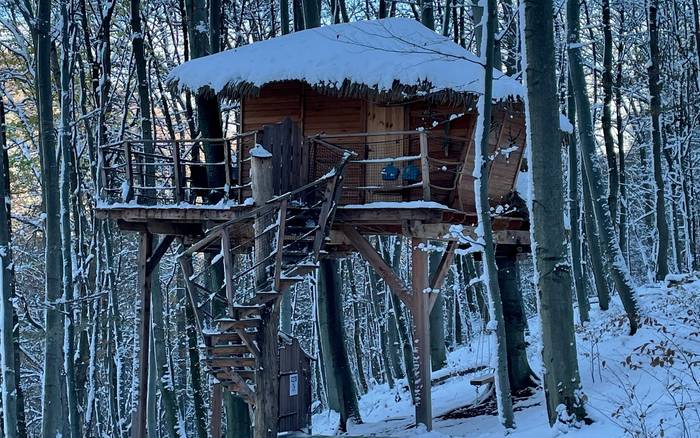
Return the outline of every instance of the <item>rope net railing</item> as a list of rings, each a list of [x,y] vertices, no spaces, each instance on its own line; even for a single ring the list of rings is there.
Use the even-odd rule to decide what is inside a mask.
[[[244,202],[244,195],[250,188],[249,172],[243,157],[243,149],[255,145],[256,133],[251,132],[224,139],[161,140],[127,140],[102,146],[99,150],[99,167],[100,177],[99,200],[108,205],[125,203],[163,206],[184,203],[195,205],[211,204],[223,200],[231,200],[239,204]]]
[[[348,161],[343,180],[341,204],[365,204],[384,201],[399,202],[424,200],[445,203],[456,189],[466,154],[471,141],[465,138],[452,137],[425,131],[402,131],[398,132],[322,135],[311,137],[307,140],[311,150],[310,175],[322,175],[338,161],[344,150],[350,150],[357,154]]]

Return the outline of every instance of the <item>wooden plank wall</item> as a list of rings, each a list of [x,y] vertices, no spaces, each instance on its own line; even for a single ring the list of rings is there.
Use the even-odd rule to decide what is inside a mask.
[[[473,141],[465,142],[454,140],[445,141],[444,136],[472,139],[477,116],[473,110],[448,122],[451,116],[464,113],[464,109],[458,106],[436,105],[425,102],[412,102],[403,107],[387,107],[374,105],[361,99],[337,98],[319,94],[310,87],[299,82],[289,81],[276,83],[263,87],[259,96],[244,98],[242,104],[243,112],[242,119],[243,131],[259,130],[265,125],[279,122],[286,117],[299,124],[305,137],[321,133],[333,134],[385,130],[415,129],[422,127],[436,134],[429,142],[429,156],[448,161],[463,161],[466,157],[466,165],[457,190],[432,190],[433,200],[458,209],[463,204],[466,211],[474,211],[473,171],[474,161]],[[509,154],[498,153],[493,163],[489,191],[491,205],[495,206],[504,202],[513,190],[522,159],[525,136],[523,105],[517,103],[500,104],[494,109],[492,130],[490,134],[491,153],[498,147],[502,150],[515,146]],[[349,166],[346,170],[345,184],[349,186],[365,186],[368,176],[359,170],[363,166]],[[355,151],[361,158],[366,154],[366,138],[344,138],[335,142]],[[430,180],[433,185],[449,188],[453,182],[454,173],[447,171],[443,173],[432,171]],[[354,191],[342,194],[341,204],[372,202],[373,198]],[[422,198],[422,190],[416,189],[399,197],[392,195],[383,200],[413,200]],[[318,156],[316,162],[308,164],[310,173],[321,174],[325,172]],[[419,155],[418,137],[417,135],[403,154]],[[249,174],[249,163],[245,162],[243,166],[244,178]],[[244,149],[244,158],[248,158],[249,144]],[[399,122],[403,116],[403,127]]]

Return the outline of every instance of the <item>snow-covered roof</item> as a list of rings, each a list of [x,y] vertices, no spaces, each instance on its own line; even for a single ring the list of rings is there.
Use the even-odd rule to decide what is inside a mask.
[[[378,19],[326,26],[297,32],[189,61],[173,69],[168,78],[170,84],[179,88],[194,91],[206,88],[225,98],[234,98],[259,92],[260,87],[273,82],[293,80],[305,82],[321,92],[349,96],[396,100],[422,95],[443,100],[464,100],[467,96],[483,92],[483,67],[477,57],[449,39],[432,31],[413,19],[401,18]],[[524,90],[521,84],[499,71],[494,71],[493,98],[500,100],[523,95]]]

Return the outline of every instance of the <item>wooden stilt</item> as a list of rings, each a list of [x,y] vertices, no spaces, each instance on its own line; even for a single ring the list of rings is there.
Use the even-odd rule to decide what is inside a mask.
[[[430,353],[430,330],[429,321],[431,294],[428,285],[428,253],[425,248],[427,240],[419,238],[412,238],[412,301],[411,310],[413,314],[414,342],[414,359],[416,374],[416,424],[424,424],[428,430],[432,430],[431,370]]]
[[[153,245],[153,235],[147,232],[142,232],[140,236],[138,260],[138,275],[139,287],[141,291],[141,311],[139,331],[139,343],[140,347],[139,358],[139,385],[137,406],[132,427],[132,438],[144,438],[147,436],[146,427],[146,409],[147,403],[150,344],[151,295],[151,272],[148,268],[148,261],[151,257]]]
[[[222,424],[222,389],[221,384],[217,383],[212,386],[212,406],[210,423],[211,425],[211,434],[212,438],[221,438],[222,434],[221,426]]]
[[[384,280],[392,292],[399,297],[410,310],[413,316],[414,342],[414,369],[416,373],[416,424],[424,424],[428,430],[432,429],[431,371],[430,354],[430,335],[429,316],[436,294],[432,292],[430,288],[439,288],[446,275],[447,269],[453,258],[456,244],[450,243],[430,286],[428,280],[428,263],[427,240],[420,238],[412,238],[412,289],[410,294],[404,283],[393,271],[376,250],[357,230],[351,227],[345,227],[344,232],[352,244]]]
[[[279,301],[280,296],[272,301],[261,314],[261,328],[256,335],[256,340],[260,353],[258,357],[258,368],[255,375],[256,387],[254,415],[254,438],[276,437],[278,428],[279,406],[278,389],[279,383],[278,379],[279,369],[278,345],[279,317]],[[274,174],[272,156],[251,156],[251,172],[253,196],[257,205],[263,205],[273,197],[273,180]],[[259,237],[255,241],[255,255],[256,263],[267,258],[272,253],[274,242],[278,236],[271,232]],[[256,269],[256,290],[261,291],[271,288],[279,293],[279,279],[270,283],[268,267],[274,262],[271,260]],[[255,218],[255,225],[256,233],[260,234],[272,224],[275,219],[269,215]],[[283,242],[278,242],[277,252],[281,255]],[[267,134],[263,144],[271,144]]]

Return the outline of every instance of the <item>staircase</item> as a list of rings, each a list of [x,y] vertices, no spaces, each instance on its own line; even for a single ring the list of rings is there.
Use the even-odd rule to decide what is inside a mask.
[[[341,189],[342,173],[349,156],[345,157],[335,169],[312,183],[280,196],[240,217],[210,229],[201,240],[193,244],[178,257],[184,273],[190,301],[195,311],[195,324],[203,342],[203,356],[206,369],[222,384],[223,388],[238,395],[251,404],[255,405],[255,373],[261,353],[255,338],[262,328],[263,314],[278,303],[287,289],[303,280],[317,269],[325,241],[330,230]],[[223,285],[215,291],[211,284]],[[223,282],[210,280],[223,277]]]

